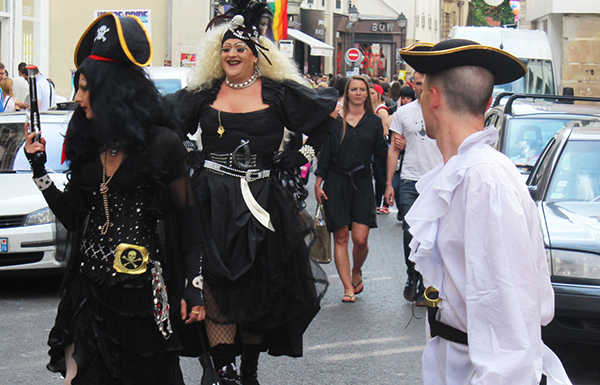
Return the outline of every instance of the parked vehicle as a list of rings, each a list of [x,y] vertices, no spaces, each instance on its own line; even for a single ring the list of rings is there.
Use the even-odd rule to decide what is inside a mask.
[[[175,92],[182,88],[184,88],[188,85],[190,76],[193,70],[192,68],[186,67],[144,67],[149,76],[154,82],[157,88],[162,95]]]
[[[24,140],[24,124],[27,118],[24,112],[0,114],[0,272],[7,271],[46,269],[60,269],[64,264],[57,259],[55,239],[57,233],[64,229],[57,222],[41,193],[33,182],[30,167],[23,150]],[[58,187],[62,188],[66,181],[67,164],[61,164],[61,158],[63,139],[72,113],[69,109],[40,112],[42,134],[47,140],[47,159],[46,168],[50,171],[49,175]]]
[[[492,108],[487,111],[485,119],[485,125],[494,125],[499,131],[499,141],[493,146],[509,157],[519,169],[523,175],[527,176],[547,143],[555,134],[559,130],[564,127],[584,127],[590,124],[600,122],[600,98],[516,94],[500,94],[496,99]],[[502,98],[509,99],[504,106],[500,104]],[[580,103],[589,103],[585,105]]]
[[[583,127],[564,127],[549,142],[535,166],[527,182],[530,192],[538,207],[554,291],[556,296],[554,320],[542,330],[545,340],[553,340],[600,344],[600,224],[598,220],[600,216],[600,123],[595,122]]]
[[[518,58],[526,65],[528,70],[525,76],[513,82],[494,86],[493,97],[502,92],[537,94],[557,94],[556,73],[551,46],[547,35],[544,31],[536,30],[493,27],[456,26],[451,29],[449,38],[458,38],[472,40],[484,45],[502,49]]]

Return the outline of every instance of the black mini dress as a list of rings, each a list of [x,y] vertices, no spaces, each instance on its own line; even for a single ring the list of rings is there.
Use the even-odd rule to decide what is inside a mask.
[[[377,115],[365,113],[355,128],[347,123],[346,133],[343,135],[343,123],[341,119],[337,120],[333,128],[332,134],[327,138],[321,149],[318,160],[318,166],[315,174],[324,178],[323,189],[329,199],[324,201],[325,219],[329,231],[351,225],[353,221],[373,228],[377,227],[376,216],[376,205],[373,187],[371,164],[372,157],[379,159],[387,159],[388,145],[383,135],[383,128],[381,120]]]

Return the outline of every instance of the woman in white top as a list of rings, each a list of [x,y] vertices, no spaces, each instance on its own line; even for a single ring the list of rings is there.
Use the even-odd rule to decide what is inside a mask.
[[[10,78],[6,78],[0,82],[0,87],[4,96],[3,103],[4,108],[4,112],[12,112],[20,110],[19,105],[21,104],[13,94],[13,80]]]

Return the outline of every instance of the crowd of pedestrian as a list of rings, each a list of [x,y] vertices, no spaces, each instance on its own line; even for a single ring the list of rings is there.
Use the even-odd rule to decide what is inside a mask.
[[[140,20],[106,13],[90,24],[75,49],[75,101],[79,104],[69,124],[64,149],[71,176],[63,192],[54,185],[45,168],[45,138],[34,142],[34,134],[26,134],[25,153],[31,165],[34,180],[56,216],[74,236],[55,324],[50,333],[50,370],[64,374],[66,384],[183,384],[178,354],[191,354],[186,337],[193,325],[194,343],[205,338],[221,385],[258,385],[259,354],[302,356],[304,332],[317,314],[328,282],[305,241],[310,226],[303,202],[308,194],[301,171],[317,157],[315,199],[324,206],[327,228],[333,234],[335,264],[343,286],[342,302],[351,305],[365,288],[362,272],[368,254],[370,229],[377,227],[377,214],[388,214],[390,206],[396,203],[403,226],[404,256],[408,274],[403,297],[417,306],[427,306],[430,337],[422,359],[424,384],[570,384],[558,358],[542,342],[540,329],[553,318],[553,295],[535,207],[514,164],[488,145],[498,138],[496,130],[483,124],[493,85],[519,78],[526,70],[521,62],[503,51],[464,40],[449,40],[435,45],[420,43],[400,51],[415,72],[408,80],[334,75],[301,76],[291,61],[260,33],[260,22],[269,12],[266,3],[237,1],[207,35],[195,78],[187,88],[162,98],[141,68],[152,60],[153,46]],[[25,62],[19,65],[19,76],[11,80],[0,62],[0,83],[4,111],[27,107]],[[35,70],[40,111],[54,106],[56,95],[51,81]],[[201,127],[200,148],[188,136]]]
[[[0,99],[2,102],[0,108],[0,112],[13,112],[28,109],[30,101],[29,91],[29,71],[25,62],[20,62],[17,68],[17,76],[10,78],[7,70],[4,64],[0,62]],[[55,86],[52,80],[45,77],[36,67],[32,72],[36,79],[36,88],[39,111],[45,111],[55,106],[58,99],[65,101],[66,99],[56,95]]]

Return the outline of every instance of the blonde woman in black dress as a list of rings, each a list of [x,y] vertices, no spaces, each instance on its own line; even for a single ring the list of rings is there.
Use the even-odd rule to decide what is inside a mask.
[[[368,238],[370,228],[377,227],[376,218],[376,207],[371,174],[371,160],[373,156],[378,159],[386,159],[388,146],[383,136],[383,128],[381,120],[374,112],[369,92],[370,87],[365,77],[355,75],[350,78],[346,86],[341,119],[337,120],[332,132],[323,145],[319,157],[314,190],[317,201],[324,204],[327,227],[334,235],[334,254],[336,267],[344,288],[343,303],[355,303],[355,295],[361,293],[364,287],[362,279],[362,267],[367,257],[369,247]],[[348,248],[351,233],[353,242],[352,259],[353,263],[351,268]]]

